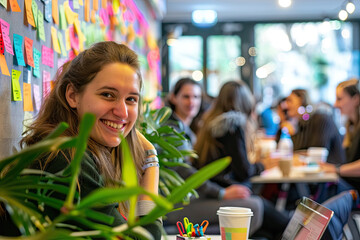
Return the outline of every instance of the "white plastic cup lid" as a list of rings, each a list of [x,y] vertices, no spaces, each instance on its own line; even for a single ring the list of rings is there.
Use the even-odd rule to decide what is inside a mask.
[[[253,216],[253,213],[251,209],[250,208],[234,207],[220,207],[218,211],[217,210],[217,215],[229,215],[246,216]]]
[[[311,147],[309,148],[308,148],[307,152],[308,156],[322,156],[327,157],[329,152],[328,151],[325,147]]]

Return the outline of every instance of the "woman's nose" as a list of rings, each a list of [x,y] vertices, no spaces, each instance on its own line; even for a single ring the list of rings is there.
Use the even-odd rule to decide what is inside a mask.
[[[114,107],[113,110],[114,115],[115,115],[120,118],[122,119],[126,119],[128,116],[128,111],[127,106],[125,101],[119,101],[117,102],[116,102]]]

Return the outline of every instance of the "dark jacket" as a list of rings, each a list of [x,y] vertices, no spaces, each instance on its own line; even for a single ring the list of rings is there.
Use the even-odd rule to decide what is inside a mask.
[[[356,161],[360,159],[360,129],[357,129],[357,134],[354,134],[352,139],[351,140],[351,144],[347,147],[345,148],[346,156],[346,162],[348,163]],[[360,192],[360,176],[358,177],[343,177],[343,178]]]
[[[342,139],[339,132],[337,127],[332,119],[328,114],[320,113],[315,113],[309,116],[311,117],[306,121],[302,119],[299,121],[298,128],[297,132],[291,137],[293,142],[294,151],[304,149],[311,147],[325,147],[328,149],[329,153],[327,160],[327,162],[339,165],[345,163],[345,153],[342,147]]]
[[[217,145],[209,155],[206,163],[209,163],[221,158],[228,156],[232,158],[231,164],[223,171],[213,178],[213,180],[223,187],[227,187],[233,184],[239,183],[247,185],[250,187],[250,183],[249,179],[253,176],[258,175],[264,170],[263,164],[259,163],[252,164],[248,161],[246,147],[245,134],[244,130],[246,126],[247,117],[239,112],[232,111],[221,114],[209,123],[209,127],[211,130],[211,135],[215,140]]]

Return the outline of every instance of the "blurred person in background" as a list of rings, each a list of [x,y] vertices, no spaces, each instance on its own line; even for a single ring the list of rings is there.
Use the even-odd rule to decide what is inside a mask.
[[[330,115],[316,111],[311,104],[309,98],[307,91],[303,89],[296,89],[291,92],[286,101],[287,105],[287,114],[289,119],[281,124],[281,128],[287,128],[293,142],[294,151],[307,149],[310,147],[325,147],[329,152],[327,162],[335,164],[341,164],[345,162],[345,153],[341,143],[342,140],[338,129]]]
[[[259,162],[252,164],[248,161],[247,146],[254,134],[247,131],[249,130],[248,123],[252,124],[250,120],[254,107],[254,98],[250,90],[244,82],[236,81],[229,81],[223,85],[211,109],[206,114],[203,121],[203,126],[199,132],[197,141],[194,148],[199,155],[199,159],[194,159],[194,164],[198,169],[220,158],[230,156],[232,159],[231,165],[212,179],[211,180],[221,186],[226,188],[235,184],[241,184],[247,186],[251,190],[250,177],[260,174],[266,168],[276,165],[276,163],[268,162],[263,163]],[[288,222],[288,217],[276,210],[271,203],[262,198],[264,206],[264,215],[263,224],[261,228],[267,234],[268,239],[277,239],[282,233]]]

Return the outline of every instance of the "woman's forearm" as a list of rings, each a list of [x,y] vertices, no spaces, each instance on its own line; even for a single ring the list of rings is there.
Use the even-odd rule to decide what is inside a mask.
[[[351,163],[348,163],[340,166],[339,171],[340,176],[349,177],[360,177],[360,160],[358,160]]]

